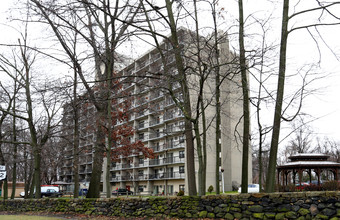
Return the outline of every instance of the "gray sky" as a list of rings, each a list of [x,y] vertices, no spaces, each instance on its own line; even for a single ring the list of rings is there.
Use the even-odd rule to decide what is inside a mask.
[[[312,84],[313,88],[320,88],[315,95],[308,97],[304,103],[303,112],[311,115],[315,118],[320,118],[312,123],[313,128],[317,135],[321,137],[327,136],[340,141],[340,129],[337,128],[340,123],[340,102],[338,96],[340,93],[340,64],[329,48],[340,55],[340,27],[334,27],[332,28],[322,29],[322,35],[328,44],[324,44],[319,37],[320,46],[322,53],[319,72],[325,74],[325,78],[317,81]],[[320,58],[318,54],[318,48],[314,41],[306,31],[298,31],[289,37],[288,58],[288,70],[292,73],[307,64],[316,63]],[[246,0],[244,3],[246,15],[254,14],[257,18],[265,17],[271,14],[275,18],[271,26],[272,32],[269,37],[272,42],[279,42],[280,34],[281,0],[276,7],[265,0]],[[8,5],[16,1],[2,1],[0,11],[0,20],[2,33],[0,36],[0,43],[5,43],[18,38],[18,33],[11,28],[7,27],[8,22],[5,19],[9,16],[6,12]],[[220,7],[224,7],[227,12],[224,17],[226,23],[238,17],[236,12],[237,8],[236,1],[220,1]],[[317,17],[310,16],[299,18],[291,22],[290,25],[297,26]],[[258,32],[254,24],[254,28],[248,27],[249,31],[254,33]],[[273,114],[273,109],[268,109],[268,115]],[[271,115],[268,119],[268,123],[271,123]],[[285,123],[284,127],[289,126]],[[309,0],[306,2],[314,2]],[[295,8],[298,10],[299,6]],[[294,81],[290,83],[294,84]]]

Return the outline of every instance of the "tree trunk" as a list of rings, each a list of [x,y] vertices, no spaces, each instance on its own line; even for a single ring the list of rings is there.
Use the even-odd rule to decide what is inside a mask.
[[[191,112],[191,106],[189,90],[188,88],[186,75],[185,73],[183,59],[181,55],[181,48],[179,44],[176,27],[176,23],[173,14],[172,8],[172,4],[170,0],[165,0],[166,4],[167,11],[170,23],[171,35],[171,42],[172,42],[175,54],[176,66],[179,74],[182,78],[181,85],[183,94],[184,102],[183,114],[184,114],[186,119],[185,122],[186,149],[186,166],[187,172],[188,192],[189,196],[196,196],[197,194],[195,175],[195,166],[194,143],[192,131]]]
[[[242,181],[241,185],[242,189],[242,193],[247,193],[248,185],[248,170],[249,150],[249,141],[250,135],[249,124],[250,126],[249,117],[249,97],[248,84],[247,71],[245,55],[244,40],[244,31],[243,4],[243,0],[239,0],[239,37],[240,55],[240,59],[241,75],[242,80],[243,102],[243,139],[242,162]]]
[[[33,173],[34,177],[33,180],[34,180],[33,184],[35,189],[35,198],[41,198],[41,183],[40,185],[41,177],[40,173],[41,157],[41,151],[38,146],[35,146],[33,152],[34,150],[34,175]]]
[[[15,102],[16,97],[14,95],[13,104],[13,115],[14,113],[13,120],[13,127],[12,131],[13,135],[13,143],[14,147],[13,152],[13,161],[12,178],[12,190],[11,199],[14,199],[15,195],[16,189],[17,167],[17,148],[18,146],[17,141],[16,118],[15,113],[16,115],[16,106]],[[16,81],[13,83],[15,84],[14,88],[16,91]]]
[[[221,114],[220,93],[220,67],[219,58],[218,37],[217,21],[216,16],[216,9],[215,7],[217,3],[215,1],[212,3],[212,7],[213,11],[212,12],[214,24],[214,46],[216,63],[215,74],[215,104],[216,114],[215,135],[215,155],[216,159],[215,168],[215,187],[216,195],[220,195],[220,166],[221,166],[220,162],[221,142],[220,144],[221,132]]]
[[[74,198],[78,198],[79,192],[79,112],[78,107],[77,88],[77,69],[78,68],[74,67],[74,77],[73,96],[73,102],[74,122],[74,126],[73,145],[73,159],[74,157],[73,164],[74,184]]]
[[[16,187],[17,169],[17,150],[18,144],[16,142],[16,133],[15,122],[13,125],[13,139],[14,143],[13,156],[13,161],[12,178],[12,190],[11,199],[14,199],[15,195]]]
[[[270,154],[268,168],[268,172],[266,182],[266,192],[270,193],[275,191],[275,177],[277,161],[277,156],[279,137],[280,133],[281,119],[282,108],[284,92],[285,81],[286,59],[287,44],[288,32],[288,22],[289,18],[288,14],[289,10],[289,0],[284,0],[283,9],[282,26],[281,33],[280,56],[279,71],[277,93],[275,108],[274,116],[273,131],[271,142]]]
[[[105,147],[105,136],[100,125],[98,125],[96,133],[96,142],[94,146],[93,161],[92,166],[92,170],[87,198],[99,198],[100,196],[100,190],[101,184],[100,186],[102,170],[103,159],[103,155]],[[103,113],[99,112],[98,111],[98,115],[103,115]]]
[[[196,146],[198,157],[199,168],[198,169],[198,195],[201,196],[205,195],[205,188],[202,188],[205,186],[204,181],[204,167],[205,165],[203,159],[202,145],[200,135],[199,128],[199,124],[196,122],[194,125],[195,136],[196,142]]]
[[[207,133],[205,112],[203,100],[201,103],[202,122],[202,127],[203,131],[202,138],[203,163],[204,163],[203,170],[202,188],[204,189],[204,194],[202,195],[205,195],[207,187],[206,186],[206,180],[207,158]]]
[[[8,197],[8,193],[7,176],[5,180],[3,180],[3,193],[2,191],[3,195],[1,195],[5,198],[3,199],[7,199]],[[2,165],[6,166],[5,159],[4,159],[1,147],[1,141],[0,143],[0,165]],[[0,135],[2,139],[2,134],[1,123],[0,125]],[[1,190],[2,183],[0,184],[0,188]]]
[[[111,193],[110,176],[111,158],[111,154],[112,138],[112,119],[111,112],[112,114],[111,100],[112,99],[108,98],[107,115],[107,119],[108,131],[107,141],[106,152],[106,157],[107,161],[105,169],[106,169],[106,174],[105,178],[106,184],[106,197],[109,198],[111,197]],[[110,87],[111,83],[108,85],[108,89],[110,90],[111,86]],[[108,90],[108,94],[110,94],[110,93]],[[110,79],[109,82],[110,82],[112,81]],[[110,97],[110,95],[107,96]]]

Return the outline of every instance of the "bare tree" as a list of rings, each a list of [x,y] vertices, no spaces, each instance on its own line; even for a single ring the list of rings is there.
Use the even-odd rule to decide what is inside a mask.
[[[285,0],[283,3],[282,25],[281,32],[280,55],[279,64],[276,102],[275,107],[273,129],[270,152],[269,166],[266,184],[266,192],[273,192],[275,184],[275,176],[277,159],[278,147],[280,133],[281,121],[286,119],[283,115],[283,105],[284,93],[286,74],[286,56],[288,45],[287,43],[289,34],[295,31],[300,30],[309,30],[309,28],[317,28],[320,26],[332,26],[340,24],[338,17],[330,11],[331,8],[339,4],[340,2],[332,2],[332,3],[317,1],[319,5],[318,7],[308,9],[295,12],[289,15],[289,0]],[[289,29],[288,25],[289,21],[296,17],[303,15],[308,16],[310,13],[320,12],[321,17],[325,14],[327,14],[334,20],[329,23],[325,23],[322,19],[319,19],[319,23],[314,23],[300,26],[296,26]],[[297,113],[292,117],[288,120],[293,120],[298,114],[301,108],[301,103],[300,106],[297,110]]]
[[[101,126],[106,127],[110,135],[113,126],[110,119],[112,110],[111,99],[115,98],[110,90],[114,80],[113,74],[116,70],[116,65],[118,58],[116,50],[119,46],[129,35],[128,28],[134,21],[140,6],[133,6],[131,1],[114,1],[116,2],[106,1],[98,2],[92,1],[72,2],[65,7],[61,6],[60,8],[63,13],[59,10],[55,10],[54,3],[52,5],[42,4],[40,1],[30,0],[37,8],[41,15],[49,24],[65,52],[76,68],[77,73],[86,89],[90,101],[96,107],[98,124],[99,126],[96,131],[97,135],[94,154],[93,166],[88,196],[86,197],[95,198],[99,197],[100,188],[99,184],[100,180],[104,151],[106,155],[107,164],[106,171],[107,175],[105,178],[107,198],[111,196],[111,190],[109,177],[110,161],[110,153],[113,142],[110,136],[106,136],[102,131]],[[96,87],[91,87],[85,78],[79,61],[76,55],[69,46],[69,39],[64,38],[63,33],[65,33],[70,30],[78,34],[83,41],[92,49],[96,76]],[[76,23],[71,23],[68,19],[68,14],[74,15],[77,19]],[[102,118],[106,118],[105,125],[99,123]],[[62,22],[62,26],[57,24]],[[100,89],[99,92],[93,90]],[[107,144],[104,143],[107,138]],[[56,18],[53,21],[52,17]]]
[[[249,150],[250,128],[249,95],[249,89],[247,72],[245,52],[244,39],[244,29],[243,6],[243,1],[239,0],[239,31],[240,61],[240,66],[242,82],[243,100],[243,135],[242,166],[242,181],[241,185],[242,193],[247,193],[248,189],[248,172]]]

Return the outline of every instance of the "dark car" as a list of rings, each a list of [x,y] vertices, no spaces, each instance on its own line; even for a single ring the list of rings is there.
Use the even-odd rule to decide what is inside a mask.
[[[47,189],[46,191],[42,192],[41,193],[41,198],[46,197],[62,197],[63,194],[62,193],[57,191],[54,189]]]
[[[80,189],[79,192],[79,196],[86,196],[88,192],[88,189],[87,189],[83,188],[85,189]]]
[[[122,195],[132,195],[133,193],[133,192],[127,189],[120,189],[112,191],[112,195],[117,195],[115,196]]]

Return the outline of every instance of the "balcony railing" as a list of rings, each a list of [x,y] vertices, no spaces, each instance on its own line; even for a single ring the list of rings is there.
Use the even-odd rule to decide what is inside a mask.
[[[164,137],[164,134],[159,132],[160,133],[154,133],[149,135],[149,139],[155,139]]]
[[[134,166],[131,164],[122,164],[122,168],[124,169],[128,168],[132,168]]]
[[[165,173],[149,174],[149,179],[153,180],[158,179],[184,179],[185,177],[185,173],[175,172],[165,172]]]
[[[153,120],[149,122],[149,126],[153,126],[161,124],[161,120],[160,119],[158,120]]]
[[[91,173],[92,172],[92,168],[88,168],[84,171],[87,173]]]
[[[153,159],[149,161],[149,166],[162,165],[178,163],[183,163],[185,162],[185,158],[181,157],[181,158],[178,156],[174,156],[176,157],[169,157],[165,158]]]

